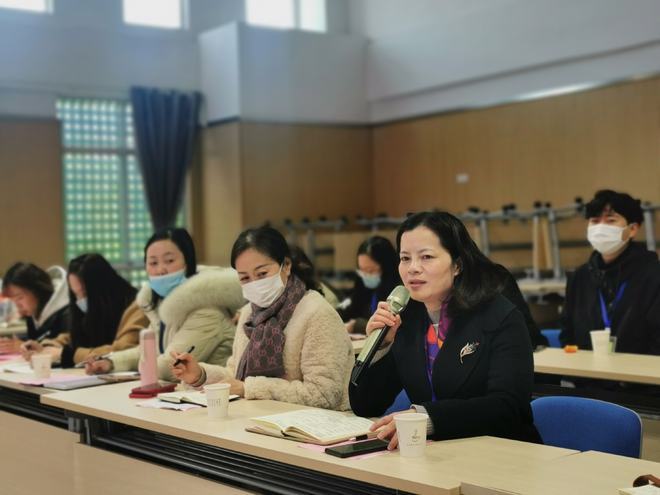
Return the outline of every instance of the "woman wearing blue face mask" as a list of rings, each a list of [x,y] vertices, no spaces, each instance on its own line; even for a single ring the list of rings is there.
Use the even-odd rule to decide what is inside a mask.
[[[194,345],[194,355],[201,360],[216,364],[224,364],[230,354],[235,331],[231,316],[244,302],[236,273],[228,269],[212,268],[198,269],[193,240],[184,228],[168,228],[155,233],[147,242],[145,249],[145,267],[150,280],[138,293],[136,302],[149,319],[149,325],[156,334],[160,354],[158,358],[158,374],[160,379],[172,381],[170,352],[182,352]],[[106,359],[88,362],[86,368],[88,373],[101,373],[111,371],[137,370],[139,358],[139,347],[113,353]]]
[[[352,347],[338,315],[318,291],[318,286],[309,267],[296,263],[284,238],[278,231],[269,227],[247,230],[240,234],[232,249],[231,260],[238,273],[244,296],[250,303],[241,310],[232,353],[225,367],[201,363],[188,353],[173,353],[171,357],[182,360],[173,369],[175,375],[188,384],[196,386],[222,381],[231,384],[230,393],[250,399],[270,399],[329,409],[348,410],[348,380],[354,360]]]
[[[35,352],[45,352],[50,354],[54,363],[59,363],[64,367],[70,367],[92,357],[137,346],[139,331],[149,323],[135,303],[136,289],[118,274],[106,259],[99,254],[83,254],[70,261],[67,273],[69,292],[69,301],[67,326],[68,332],[59,334],[55,339],[48,339],[41,342],[29,341],[22,345],[23,356],[27,359]]]
[[[357,272],[358,278],[350,295],[350,302],[346,308],[339,310],[342,318],[346,323],[346,328],[349,333],[365,333],[366,322],[376,310],[378,301],[385,300],[395,286],[402,284],[398,272],[398,257],[394,248],[389,240],[380,236],[372,236],[367,239],[359,246],[357,254]]]

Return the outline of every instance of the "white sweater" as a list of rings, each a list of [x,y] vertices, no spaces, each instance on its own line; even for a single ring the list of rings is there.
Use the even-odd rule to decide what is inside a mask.
[[[339,315],[317,291],[309,290],[297,305],[290,320],[285,328],[284,363],[285,374],[283,378],[262,377],[247,377],[244,384],[246,399],[269,399],[328,409],[345,410],[350,409],[348,397],[348,384],[354,360],[352,345]],[[251,305],[249,304],[242,309],[234,341],[232,354],[225,367],[202,363],[207,377],[206,383],[214,383],[229,377],[235,378],[237,366],[248,344],[249,340],[244,330],[244,325],[251,313]]]
[[[158,375],[161,380],[177,381],[171,372],[171,362],[170,351],[184,352],[192,345],[196,346],[192,354],[198,359],[217,364],[224,364],[230,354],[235,331],[232,318],[235,313],[245,302],[236,272],[232,269],[205,267],[199,267],[199,273],[187,279],[160,302],[158,308],[151,308],[152,290],[148,285],[143,286],[137,296],[136,301],[150,321],[150,327],[159,335],[161,322],[165,324],[163,339],[164,353],[158,356]],[[116,371],[131,370],[137,369],[139,358],[139,347],[115,352],[110,357]]]

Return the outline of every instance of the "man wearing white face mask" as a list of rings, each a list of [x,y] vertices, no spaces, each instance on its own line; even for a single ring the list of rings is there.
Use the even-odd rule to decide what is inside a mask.
[[[639,200],[633,199],[630,195],[609,190],[598,191],[593,200],[587,204],[585,214],[588,220],[587,237],[594,250],[587,263],[579,267],[569,279],[566,294],[560,339],[563,345],[574,344],[586,349],[591,349],[590,331],[609,328],[612,336],[616,336],[616,352],[660,355],[660,264],[656,253],[647,250],[643,244],[633,241],[643,221],[643,215]]]

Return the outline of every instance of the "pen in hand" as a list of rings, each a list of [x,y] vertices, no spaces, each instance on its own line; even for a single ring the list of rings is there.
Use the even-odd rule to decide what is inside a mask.
[[[93,362],[98,361],[104,359],[108,359],[112,353],[108,353],[103,355],[98,356],[94,356],[94,357],[91,361],[87,359],[80,362],[74,365],[74,368],[84,368],[87,363],[89,362]]]
[[[182,362],[183,361],[179,358],[180,359],[176,359],[172,366],[176,366]],[[189,354],[190,353],[195,349],[195,346],[193,345],[185,352]]]

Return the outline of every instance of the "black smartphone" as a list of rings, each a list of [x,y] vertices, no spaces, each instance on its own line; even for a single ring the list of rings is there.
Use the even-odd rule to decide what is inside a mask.
[[[341,458],[345,458],[379,451],[386,450],[389,442],[378,439],[369,440],[333,447],[328,447],[325,449],[325,453]]]

